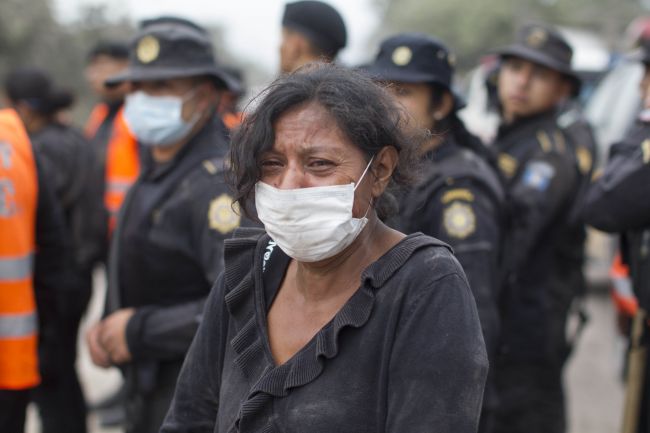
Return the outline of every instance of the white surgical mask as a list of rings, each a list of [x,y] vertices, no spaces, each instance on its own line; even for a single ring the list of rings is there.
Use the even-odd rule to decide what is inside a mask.
[[[142,91],[138,91],[127,96],[125,101],[124,118],[129,128],[140,143],[146,146],[154,146],[163,147],[172,145],[187,136],[200,117],[200,113],[196,113],[189,122],[182,119],[183,102],[193,95],[194,90],[189,91],[190,96],[179,97],[175,96],[152,96]]]
[[[300,262],[314,262],[330,258],[347,248],[357,237],[368,222],[366,215],[361,218],[353,218],[352,213],[355,191],[372,163],[371,159],[356,185],[352,183],[344,185],[340,185],[294,189],[279,189],[262,182],[257,182],[255,190],[256,211],[268,234],[287,255]]]

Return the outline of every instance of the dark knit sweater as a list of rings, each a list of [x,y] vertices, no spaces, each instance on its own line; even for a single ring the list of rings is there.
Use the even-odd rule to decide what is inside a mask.
[[[246,236],[226,241],[226,269],[214,288],[207,303],[204,318],[184,364],[172,405],[161,432],[294,432],[298,433],[337,432],[411,432],[467,433],[476,432],[488,364],[474,300],[461,267],[446,246],[435,239],[419,234],[408,236],[363,272],[359,288],[333,319],[316,334],[313,339],[287,362],[279,366],[274,363],[268,341],[266,314],[280,285],[290,260],[266,235],[246,230]]]

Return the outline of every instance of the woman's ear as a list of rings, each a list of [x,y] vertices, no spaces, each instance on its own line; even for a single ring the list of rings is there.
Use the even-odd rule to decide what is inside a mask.
[[[372,186],[372,196],[376,198],[382,195],[388,185],[399,160],[399,155],[397,149],[393,146],[385,146],[376,155],[371,166],[371,171],[374,177],[374,180]]]

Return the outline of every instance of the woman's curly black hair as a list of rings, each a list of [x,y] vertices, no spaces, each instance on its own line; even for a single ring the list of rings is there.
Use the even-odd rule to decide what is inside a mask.
[[[260,178],[261,172],[257,158],[272,147],[275,139],[275,122],[284,114],[297,106],[309,103],[317,103],[327,111],[347,138],[365,154],[367,162],[385,146],[393,146],[399,151],[399,161],[386,192],[376,201],[375,208],[379,217],[384,219],[397,211],[396,190],[413,183],[415,152],[418,145],[416,137],[407,137],[403,123],[404,115],[384,89],[362,73],[330,64],[310,64],[291,74],[279,78],[260,94],[258,104],[247,113],[241,126],[233,135],[231,144],[229,181],[235,192],[235,200],[248,216],[252,216],[252,201],[255,185]]]

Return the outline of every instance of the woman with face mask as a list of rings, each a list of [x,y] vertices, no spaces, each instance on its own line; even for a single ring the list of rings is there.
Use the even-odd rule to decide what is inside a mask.
[[[251,210],[253,204],[265,230],[242,229],[225,246],[225,270],[217,281],[206,306],[204,318],[187,357],[162,432],[465,432],[476,432],[487,369],[487,358],[474,301],[463,272],[446,244],[421,234],[407,236],[381,223],[394,202],[390,190],[407,181],[414,168],[409,164],[412,145],[402,132],[400,115],[387,93],[364,76],[330,65],[311,65],[273,83],[236,133],[231,151],[232,181],[240,208]]]

